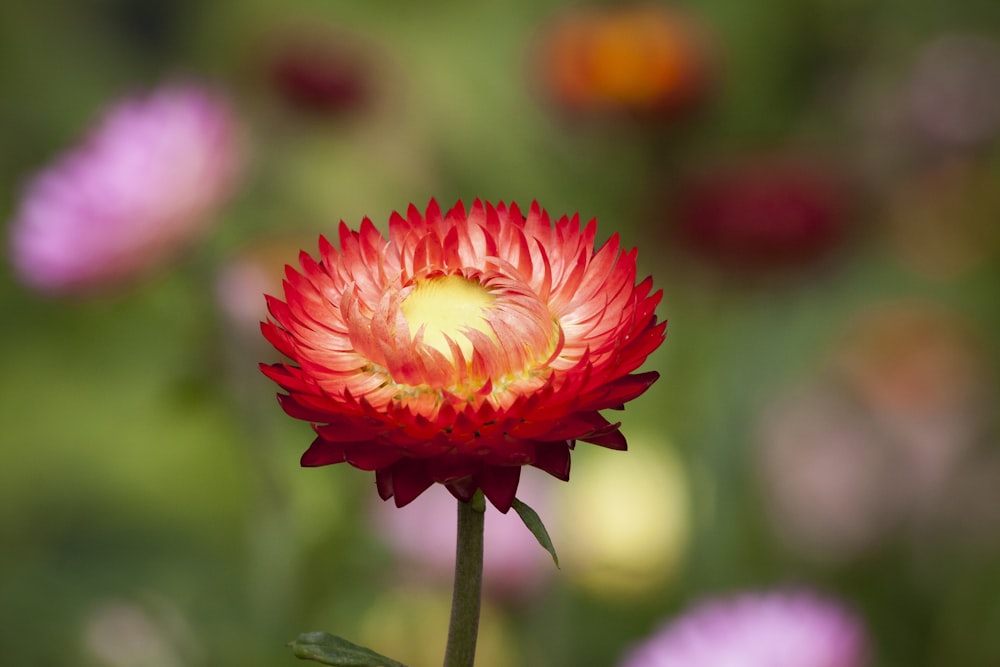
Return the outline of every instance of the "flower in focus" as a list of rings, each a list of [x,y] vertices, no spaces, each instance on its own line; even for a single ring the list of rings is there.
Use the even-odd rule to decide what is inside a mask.
[[[642,116],[670,115],[689,110],[704,101],[712,79],[710,60],[703,30],[691,16],[656,5],[636,5],[612,8],[575,8],[554,19],[544,34],[538,55],[542,78],[539,83],[553,101],[566,111],[597,114],[626,112]]]
[[[691,177],[682,185],[675,202],[676,230],[680,240],[704,257],[726,268],[737,270],[776,270],[803,265],[824,257],[838,245],[845,233],[845,198],[840,183],[823,168],[800,159],[787,158],[746,161],[708,170]]]
[[[378,502],[372,509],[375,528],[378,534],[406,564],[401,570],[408,573],[418,571],[419,580],[425,580],[428,574],[442,583],[453,580],[456,539],[454,527],[448,519],[454,512],[452,497],[442,489],[433,488],[404,508],[398,509]],[[487,509],[484,538],[483,585],[491,597],[508,601],[524,600],[537,593],[555,570],[551,558],[539,545],[535,537],[515,513],[502,514]],[[528,474],[522,474],[517,494],[542,516],[549,516],[552,504],[540,477]]]
[[[668,623],[642,644],[633,649],[621,663],[620,667],[812,667],[861,667],[868,664],[869,649],[864,626],[854,615],[837,603],[806,591],[748,593],[705,601],[678,618]]]
[[[227,103],[218,95],[191,84],[172,84],[145,95],[127,99],[112,107],[83,142],[29,182],[22,205],[12,224],[11,252],[16,272],[25,283],[44,292],[71,292],[106,287],[162,264],[211,224],[212,214],[232,188],[240,160],[235,119]]]
[[[388,240],[366,218],[357,232],[340,223],[339,250],[321,236],[318,261],[303,251],[299,271],[288,267],[283,300],[267,297],[272,320],[261,324],[265,337],[293,363],[262,365],[263,372],[287,392],[278,397],[288,415],[313,422],[317,437],[301,459],[306,467],[346,462],[362,470],[374,470],[379,496],[405,506],[435,482],[443,484],[460,500],[469,500],[478,488],[504,513],[514,501],[522,465],[532,465],[564,480],[569,478],[570,450],[577,439],[618,450],[627,447],[618,425],[599,414],[640,396],[658,377],[657,372],[633,373],[664,339],[666,322],[658,322],[654,310],[661,298],[649,277],[636,285],[636,251],[621,252],[617,235],[595,250],[596,220],[582,228],[578,215],[553,222],[536,203],[525,217],[516,204],[495,206],[477,200],[468,213],[461,201],[444,215],[433,199],[423,215],[411,204],[405,216],[391,215]]]

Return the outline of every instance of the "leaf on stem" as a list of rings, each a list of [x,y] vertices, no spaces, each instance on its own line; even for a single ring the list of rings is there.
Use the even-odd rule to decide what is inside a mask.
[[[526,526],[534,536],[539,543],[551,556],[557,568],[559,567],[559,560],[549,535],[542,521],[536,512],[529,506],[515,497],[512,506]]]
[[[405,665],[341,638],[325,632],[309,632],[301,634],[289,644],[296,658],[315,661],[324,664],[340,667],[406,667]]]

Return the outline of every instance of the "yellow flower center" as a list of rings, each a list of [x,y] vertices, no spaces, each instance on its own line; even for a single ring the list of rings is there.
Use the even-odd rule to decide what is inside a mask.
[[[495,297],[477,281],[454,275],[420,280],[409,295],[402,301],[401,310],[406,320],[411,338],[424,326],[423,342],[437,349],[450,359],[452,355],[446,337],[451,338],[459,347],[467,360],[471,359],[473,344],[463,332],[471,328],[495,337],[482,312],[493,303]]]

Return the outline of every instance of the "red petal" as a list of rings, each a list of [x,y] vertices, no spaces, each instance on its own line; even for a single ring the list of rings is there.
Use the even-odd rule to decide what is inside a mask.
[[[381,425],[368,424],[366,418],[350,418],[333,414],[328,414],[323,419],[311,421],[322,421],[327,423],[315,427],[316,432],[325,439],[332,442],[354,442],[369,441],[373,439],[385,430]]]
[[[378,494],[382,500],[387,500],[393,496],[393,478],[391,469],[380,469],[375,471],[376,487]]]
[[[474,495],[478,487],[473,477],[465,477],[446,484],[446,488],[450,491],[455,498],[463,502],[469,502]]]
[[[425,462],[405,459],[398,462],[386,470],[391,471],[392,478],[391,487],[391,492],[394,497],[396,506],[402,507],[410,503],[432,485],[433,481],[427,472]]]
[[[293,418],[311,422],[323,422],[328,421],[335,415],[329,412],[303,405],[300,401],[300,395],[288,395],[279,393],[277,396],[278,401],[284,412]]]
[[[401,459],[402,455],[398,449],[374,444],[369,442],[353,443],[343,445],[346,455],[346,461],[353,466],[362,470],[376,470],[390,466]]]
[[[630,375],[618,379],[600,388],[582,400],[582,406],[591,409],[602,409],[618,407],[644,393],[659,377],[659,373],[654,371]]]
[[[260,323],[260,328],[265,339],[269,342],[283,355],[290,358],[294,358],[296,353],[294,340],[286,331],[270,321]]]
[[[303,454],[300,461],[300,465],[304,467],[314,467],[341,463],[346,461],[345,451],[343,446],[329,442],[317,437]]]
[[[428,459],[427,464],[428,475],[436,482],[450,483],[463,478],[469,478],[482,463],[468,458],[453,456],[442,456]]]
[[[521,466],[490,466],[485,469],[477,476],[480,487],[485,495],[496,508],[503,513],[508,512],[515,498],[521,471]]]
[[[569,441],[555,443],[538,444],[536,457],[533,466],[542,470],[563,481],[569,481],[571,463]]]
[[[627,441],[618,429],[608,433],[599,434],[578,438],[582,441],[594,444],[615,450],[622,451],[627,450]]]

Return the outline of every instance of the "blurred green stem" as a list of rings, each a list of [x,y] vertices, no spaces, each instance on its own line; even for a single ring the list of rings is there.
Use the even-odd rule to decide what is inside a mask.
[[[469,502],[458,501],[458,513],[456,563],[453,597],[447,646],[444,661],[444,667],[474,667],[481,601],[483,558],[483,542],[485,511],[485,501],[481,491],[477,492]]]

